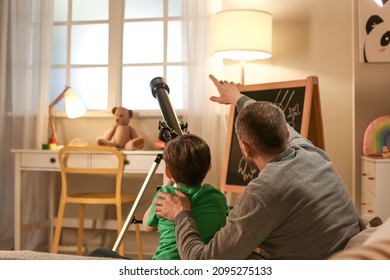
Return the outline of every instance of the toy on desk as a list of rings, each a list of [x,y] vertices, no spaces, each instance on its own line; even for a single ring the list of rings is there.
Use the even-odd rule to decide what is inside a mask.
[[[55,138],[49,138],[47,143],[42,144],[42,150],[57,150],[58,147]]]
[[[163,150],[165,146],[165,143],[161,140],[157,140],[154,145],[155,150],[156,149]]]
[[[62,148],[63,147],[62,145],[58,145],[54,139],[55,138],[49,138],[47,143],[42,144],[42,150],[58,150]],[[85,146],[89,144],[84,140],[79,138],[74,138],[67,144],[70,146]]]
[[[71,140],[68,144],[70,146],[87,146],[88,144],[88,142],[80,138],[75,138]]]
[[[124,149],[129,150],[133,150],[142,149],[144,145],[144,139],[138,136],[134,128],[129,125],[131,119],[133,115],[133,111],[127,109],[123,107],[113,107],[112,112],[115,117],[115,124],[111,128],[106,131],[102,137],[98,137],[96,141],[98,145],[106,146],[110,146]]]

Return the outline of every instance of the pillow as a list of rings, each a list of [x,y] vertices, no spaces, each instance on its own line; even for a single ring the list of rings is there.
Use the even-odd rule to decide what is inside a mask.
[[[390,260],[390,217],[385,223],[376,227],[369,227],[365,229],[351,239],[346,248],[342,251],[335,254],[329,259],[336,260]]]
[[[379,227],[377,227],[375,234],[370,235],[368,239],[364,242],[365,246],[367,244],[371,244],[375,243],[379,241],[386,241],[384,240],[390,241],[390,218],[389,218]]]
[[[363,243],[367,240],[379,229],[382,224],[382,220],[377,216],[375,216],[368,214],[362,214],[359,218],[359,225],[361,229],[361,232],[360,232],[349,240],[345,248],[346,249],[348,249],[363,245]]]
[[[377,231],[378,227],[372,227],[363,230],[356,235],[351,238],[348,242],[344,249],[344,250],[348,249],[355,248],[362,246],[371,236],[372,235]]]

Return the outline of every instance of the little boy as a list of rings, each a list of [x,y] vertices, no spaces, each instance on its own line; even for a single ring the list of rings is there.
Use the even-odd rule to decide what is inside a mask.
[[[175,182],[173,185],[166,185],[158,191],[175,194],[175,188],[184,193],[190,198],[192,215],[196,222],[199,233],[203,241],[207,243],[221,227],[225,226],[226,222],[226,216],[230,210],[227,204],[225,195],[219,190],[208,184],[201,184],[211,167],[211,157],[209,147],[205,141],[196,135],[190,134],[183,134],[168,142],[164,150],[163,156],[166,168],[165,172],[167,177]],[[171,260],[180,259],[176,244],[175,227],[175,223],[163,218],[158,218],[154,210],[155,205],[152,203],[146,212],[143,219],[144,230],[148,232],[159,230],[160,236],[159,245],[153,257],[154,260]],[[157,193],[154,199],[158,198]]]

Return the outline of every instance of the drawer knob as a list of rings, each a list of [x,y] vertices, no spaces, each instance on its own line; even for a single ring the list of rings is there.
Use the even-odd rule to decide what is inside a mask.
[[[368,180],[375,180],[375,177],[368,177]]]
[[[50,157],[50,162],[53,163],[57,162],[56,161],[56,159],[52,157],[51,159]]]
[[[125,159],[124,161],[124,165],[128,165],[130,163],[129,160]]]

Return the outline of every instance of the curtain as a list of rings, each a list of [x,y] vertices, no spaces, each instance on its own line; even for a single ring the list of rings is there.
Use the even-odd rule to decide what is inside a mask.
[[[10,149],[41,149],[41,144],[47,142],[48,113],[50,86],[51,46],[52,21],[54,0],[1,0],[1,47],[0,98],[1,102],[0,115],[0,133],[5,136],[1,139],[0,197],[0,245],[1,249],[13,249],[13,218],[14,200],[13,193],[14,159]],[[24,172],[22,179],[22,222],[27,223],[48,218],[48,193],[49,175],[36,172]],[[48,231],[37,230],[22,236],[22,249],[39,250],[47,240]]]
[[[9,163],[11,159],[9,137],[6,133],[9,127],[9,123],[7,123],[7,119],[6,88],[7,83],[6,83],[8,76],[6,75],[7,71],[7,53],[8,19],[8,1],[0,0],[0,79],[0,150],[1,148],[0,157],[0,248],[8,249],[12,248],[13,228],[13,207],[12,184],[11,179],[13,174],[8,163]]]
[[[206,178],[207,182],[212,184],[216,187],[220,187],[221,171],[225,146],[225,139],[227,127],[226,122],[226,118],[229,107],[209,101],[209,97],[213,95],[218,95],[217,90],[209,78],[209,74],[212,74],[218,78],[222,78],[222,61],[215,58],[213,51],[213,42],[214,34],[213,30],[214,18],[215,13],[220,10],[221,4],[221,0],[205,0],[203,1],[183,1],[184,18],[183,37],[183,47],[185,60],[189,61],[187,72],[183,75],[184,79],[183,85],[189,91],[185,101],[187,109],[184,113],[185,122],[188,122],[188,131],[201,137],[206,140],[210,147],[212,155],[212,168]]]

